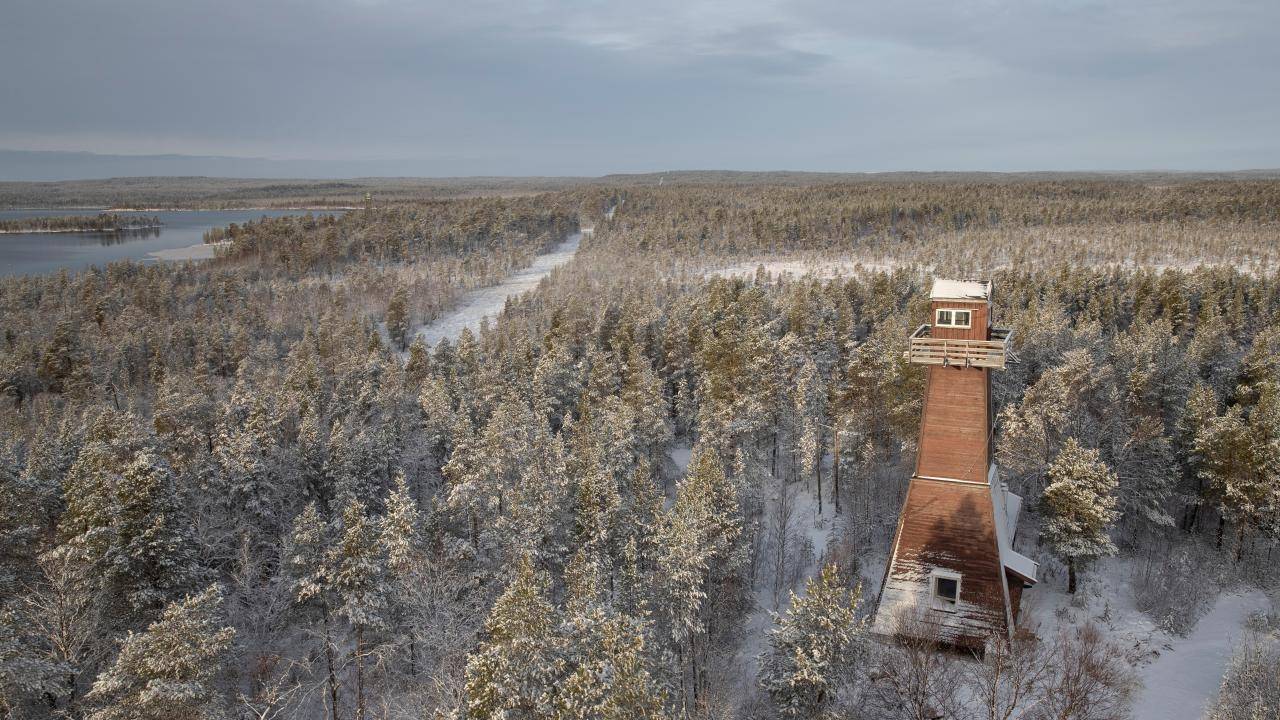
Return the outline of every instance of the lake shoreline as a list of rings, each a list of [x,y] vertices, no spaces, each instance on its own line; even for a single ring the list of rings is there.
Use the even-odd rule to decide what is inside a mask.
[[[219,207],[215,208],[199,207],[164,208],[136,208],[124,207],[103,209],[102,212],[217,212],[282,211],[295,212],[306,211],[310,212],[339,211],[345,212],[355,210],[363,209],[363,206],[302,206],[280,207],[250,206],[248,207]]]
[[[148,253],[148,257],[156,260],[173,262],[184,261],[209,260],[216,258],[216,250],[221,247],[231,246],[230,240],[216,243],[201,243],[184,247],[152,251]]]
[[[74,233],[90,234],[103,233],[118,233],[158,229],[164,228],[164,224],[135,226],[119,228],[78,228],[56,229],[32,229],[10,230],[0,230],[0,235],[7,234],[41,234]]]

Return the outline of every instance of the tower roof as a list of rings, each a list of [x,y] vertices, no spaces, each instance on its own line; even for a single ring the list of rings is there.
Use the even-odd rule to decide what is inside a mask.
[[[979,301],[989,300],[992,289],[992,282],[988,280],[981,281],[969,280],[955,280],[935,278],[932,285],[931,299]]]

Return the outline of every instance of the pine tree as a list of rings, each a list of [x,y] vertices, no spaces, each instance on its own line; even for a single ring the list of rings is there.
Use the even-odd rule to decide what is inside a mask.
[[[152,451],[143,450],[125,467],[116,487],[116,510],[114,514],[115,544],[107,559],[107,575],[135,609],[158,607],[195,583],[201,573],[196,554],[196,543],[189,524],[183,516],[171,473],[163,460]]]
[[[1084,448],[1073,438],[1068,438],[1048,470],[1049,484],[1044,493],[1043,502],[1047,519],[1043,537],[1055,553],[1067,560],[1069,575],[1068,593],[1076,593],[1076,562],[1115,554],[1116,549],[1107,532],[1120,516],[1114,494],[1118,484],[1115,474],[1101,461],[1098,451]]]
[[[1196,452],[1196,439],[1202,431],[1218,414],[1218,400],[1211,387],[1198,379],[1190,390],[1182,414],[1177,423],[1177,454],[1183,468],[1183,474],[1193,484],[1184,494],[1185,511],[1181,526],[1184,531],[1192,531],[1197,527],[1200,509],[1206,498],[1205,479],[1202,473],[1203,458]]]
[[[1275,518],[1280,515],[1280,434],[1280,385],[1267,381],[1257,386],[1257,403],[1245,418],[1243,406],[1233,405],[1225,413],[1206,422],[1196,437],[1194,449],[1199,461],[1201,477],[1207,482],[1206,494],[1218,507],[1220,518],[1217,534],[1217,545],[1221,548],[1225,521],[1230,520],[1238,525],[1236,559],[1242,558],[1244,534],[1247,527],[1260,527],[1267,524],[1275,525]]]
[[[89,715],[89,720],[170,720],[174,718],[213,720],[227,716],[214,682],[235,635],[234,629],[222,625],[222,592],[216,585],[203,592],[169,604],[160,618],[140,634],[129,633],[112,667],[100,674],[87,698],[99,707]]]
[[[806,358],[798,374],[795,391],[795,411],[798,434],[795,451],[800,459],[802,474],[816,478],[816,492],[818,513],[822,512],[821,450],[824,446],[823,439],[825,417],[823,417],[825,400],[817,367],[812,358]]]
[[[287,568],[292,581],[292,591],[296,603],[316,607],[322,623],[322,644],[326,663],[327,701],[331,720],[338,720],[339,688],[337,672],[336,644],[333,637],[332,616],[336,600],[332,569],[329,562],[329,528],[322,518],[315,504],[311,502],[295,520],[287,549]]]
[[[740,542],[742,521],[735,489],[726,477],[719,457],[708,446],[695,447],[688,473],[678,487],[675,501],[659,529],[656,541],[658,548],[657,561],[662,597],[659,603],[665,614],[670,637],[683,659],[681,671],[690,683],[682,685],[683,702],[696,700],[701,689],[699,667],[705,664],[706,640],[712,629],[734,621],[732,617],[713,617],[708,613],[709,599],[720,604],[731,602],[745,557]]]
[[[860,587],[850,590],[834,564],[827,564],[817,577],[809,579],[803,596],[791,595],[790,609],[786,615],[774,615],[774,627],[768,632],[768,650],[761,656],[760,684],[770,695],[781,713],[786,717],[807,718],[823,717],[835,700],[855,661],[866,629],[855,610],[861,595]]]
[[[42,693],[47,693],[50,698],[56,690],[55,673],[61,669],[41,653],[30,636],[29,626],[15,609],[6,605],[0,605],[0,717],[9,718],[23,717],[22,709]]]
[[[418,590],[415,586],[421,581],[419,567],[422,562],[420,544],[421,514],[409,490],[403,472],[398,472],[392,491],[385,503],[385,512],[379,523],[379,544],[386,556],[387,598],[387,617],[396,635],[407,636],[410,676],[416,675],[418,670],[418,638],[416,629],[410,619],[414,613],[415,596]]]
[[[664,717],[663,696],[648,669],[643,629],[637,622],[598,605],[586,604],[575,609],[559,631],[564,639],[563,653],[567,674],[557,685],[552,717],[559,719],[626,720],[658,720]]]
[[[443,462],[455,423],[454,413],[451,401],[443,380],[433,375],[424,380],[419,396],[419,403],[423,416],[423,429],[427,447],[432,450],[437,460]]]
[[[110,612],[152,612],[193,585],[200,573],[189,522],[183,516],[171,472],[147,439],[126,433],[117,436],[100,425],[97,438],[85,445],[65,479],[67,510],[59,520],[60,550],[88,575],[96,577]]]
[[[267,406],[262,397],[252,396],[243,417],[237,412],[229,412],[222,424],[216,443],[216,455],[221,468],[220,479],[225,486],[226,500],[232,522],[253,536],[270,537],[280,528],[281,497],[276,464],[272,456],[277,446],[277,434]],[[237,393],[249,393],[249,389],[238,389]]]
[[[406,290],[403,286],[399,286],[393,293],[386,311],[385,321],[388,334],[390,338],[399,350],[404,351],[406,348],[409,329],[408,298]]]
[[[339,615],[346,619],[354,629],[355,720],[364,720],[366,709],[364,689],[367,633],[383,626],[389,588],[386,583],[385,572],[376,525],[366,514],[363,504],[352,499],[343,511],[342,521],[343,529],[339,539],[328,551],[328,562]]]
[[[477,720],[529,720],[554,717],[553,698],[560,675],[558,657],[561,653],[561,642],[557,637],[558,613],[547,597],[547,583],[525,559],[518,565],[514,579],[494,604],[485,625],[485,639],[469,659],[466,670],[464,716]]]

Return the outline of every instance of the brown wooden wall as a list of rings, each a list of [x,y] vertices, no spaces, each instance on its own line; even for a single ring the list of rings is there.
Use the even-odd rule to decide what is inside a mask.
[[[922,419],[916,469],[916,475],[951,478],[986,483],[990,456],[989,429],[991,425],[989,370],[982,368],[972,368],[930,366]]]
[[[933,325],[931,333],[933,338],[944,339],[961,339],[984,340],[990,339],[989,327],[990,323],[990,305],[985,301],[968,301],[934,300],[931,305],[931,311],[928,323]],[[969,329],[939,327],[935,324],[936,311],[941,308],[953,308],[970,310],[972,315]]]
[[[895,548],[893,564],[889,571],[877,615],[898,612],[923,612],[923,619],[938,626],[946,639],[957,644],[980,647],[990,632],[1007,632],[1007,618],[1005,607],[1005,572],[1000,560],[993,507],[988,486],[913,478],[909,487]],[[954,612],[933,609],[928,578],[934,569],[946,569],[962,574],[959,602]]]
[[[1006,570],[1006,581],[1009,587],[1010,603],[1012,615],[1016,623],[1019,616],[1021,595],[1023,588],[1023,583],[1022,579],[1011,573]]]

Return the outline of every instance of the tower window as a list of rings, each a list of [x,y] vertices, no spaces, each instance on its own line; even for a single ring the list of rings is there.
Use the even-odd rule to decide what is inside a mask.
[[[932,592],[935,608],[945,610],[954,610],[959,598],[961,574],[945,571],[934,571],[931,578]]]
[[[971,328],[971,311],[958,309],[940,309],[936,311],[936,325],[942,327],[967,328]]]

